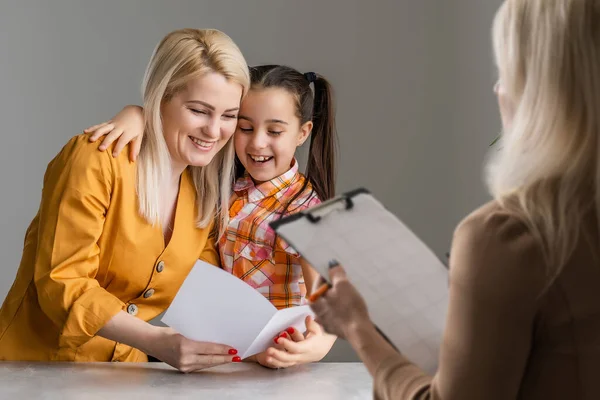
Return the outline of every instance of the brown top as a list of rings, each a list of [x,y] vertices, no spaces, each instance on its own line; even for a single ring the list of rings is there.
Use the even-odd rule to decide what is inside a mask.
[[[484,399],[488,400],[501,399],[600,399],[600,264],[597,257],[599,238],[595,215],[584,225],[574,254],[554,283],[545,291],[545,267],[538,245],[524,224],[492,202],[484,206],[465,219],[455,231],[450,263],[450,296],[447,324],[442,345],[438,372],[432,379],[400,354],[392,354],[377,367],[374,386],[376,399]]]

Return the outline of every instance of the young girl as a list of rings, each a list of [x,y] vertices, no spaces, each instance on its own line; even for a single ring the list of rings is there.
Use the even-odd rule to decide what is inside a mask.
[[[334,193],[336,139],[331,88],[326,79],[312,72],[304,74],[285,66],[267,65],[251,68],[251,88],[241,105],[234,141],[236,153],[236,175],[229,215],[230,220],[224,235],[219,238],[218,244],[222,268],[243,280],[260,292],[279,309],[303,304],[318,275],[307,263],[268,226],[269,222],[315,205],[332,197]],[[265,366],[279,368],[319,360],[325,356],[335,341],[335,337],[324,334],[320,326],[308,317],[306,337],[292,328],[274,339],[274,347],[256,356],[256,361]],[[99,149],[105,150],[115,139],[120,138],[113,153],[118,154],[128,142],[133,140],[131,156],[134,160],[141,141],[144,123],[141,108],[129,105],[110,122],[88,128],[85,132],[94,132],[89,140],[94,141],[108,133]],[[299,173],[294,151],[310,137],[309,157],[305,175]],[[211,113],[210,109],[198,103],[192,111],[200,114]],[[310,86],[311,82],[314,86],[314,97]]]

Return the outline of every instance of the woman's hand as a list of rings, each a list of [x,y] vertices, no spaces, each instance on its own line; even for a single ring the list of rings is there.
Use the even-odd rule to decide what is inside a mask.
[[[297,365],[320,361],[329,351],[336,340],[335,336],[324,333],[323,328],[309,316],[306,319],[307,332],[304,334],[293,328],[289,328],[274,339],[274,346],[261,353],[257,354],[255,358],[256,362],[268,368],[286,368]]]
[[[163,330],[158,338],[150,345],[149,354],[170,365],[182,372],[187,373],[212,367],[232,362],[241,362],[241,358],[237,355],[237,350],[225,345],[205,342],[199,342],[188,339],[169,328],[160,328]]]
[[[184,337],[170,328],[154,326],[121,310],[98,331],[97,335],[116,342],[123,343],[138,349],[146,354],[153,356],[181,371],[186,373],[232,362],[241,362],[240,357],[236,355],[238,351],[228,346],[219,344],[193,341]]]
[[[348,281],[344,269],[340,266],[336,266],[329,270],[331,286],[326,293],[313,303],[311,303],[311,307],[317,316],[317,321],[324,326],[325,331],[340,337],[347,339],[349,334],[354,329],[366,324],[372,324],[368,312],[366,304],[361,296],[352,284]]]
[[[98,149],[104,151],[116,140],[118,140],[113,150],[113,157],[117,156],[127,144],[130,144],[130,160],[135,161],[140,151],[145,126],[144,122],[143,109],[138,106],[131,105],[125,107],[114,117],[109,121],[85,129],[84,133],[90,134],[89,141],[94,142],[106,135]]]

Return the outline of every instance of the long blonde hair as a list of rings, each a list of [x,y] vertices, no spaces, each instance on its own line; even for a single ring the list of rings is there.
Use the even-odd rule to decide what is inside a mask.
[[[230,81],[240,84],[243,88],[243,97],[247,92],[250,82],[247,64],[241,52],[229,36],[217,30],[209,29],[204,30],[184,29],[169,33],[157,46],[147,67],[142,88],[143,92],[144,115],[146,123],[144,138],[137,163],[137,188],[140,212],[148,221],[154,224],[160,223],[160,204],[159,199],[161,186],[170,175],[170,157],[163,134],[161,116],[161,103],[167,100],[184,88],[189,81],[211,72],[220,73]],[[223,233],[228,221],[228,212],[230,193],[233,182],[234,150],[233,141],[229,140],[209,164],[203,167],[191,167],[197,198],[198,227],[206,227],[216,219],[219,236]]]
[[[498,149],[488,164],[487,179],[491,195],[505,207],[518,213],[538,240],[547,263],[549,280],[555,279],[575,249],[583,221],[593,207],[600,207],[599,191],[600,171],[598,162],[600,122],[600,0],[506,0],[499,10],[494,21],[493,40],[500,81],[515,111],[509,128],[503,133]]]

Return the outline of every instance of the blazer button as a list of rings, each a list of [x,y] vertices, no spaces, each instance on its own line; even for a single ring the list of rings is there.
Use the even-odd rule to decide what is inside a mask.
[[[133,304],[131,304],[127,307],[127,311],[130,315],[134,316],[137,315],[138,311],[138,309],[137,305]]]
[[[154,294],[155,290],[153,289],[148,289],[145,293],[144,291],[143,297],[145,298],[149,298]]]
[[[164,269],[164,261],[161,261],[157,264],[156,269],[158,273],[159,273],[163,271]]]

